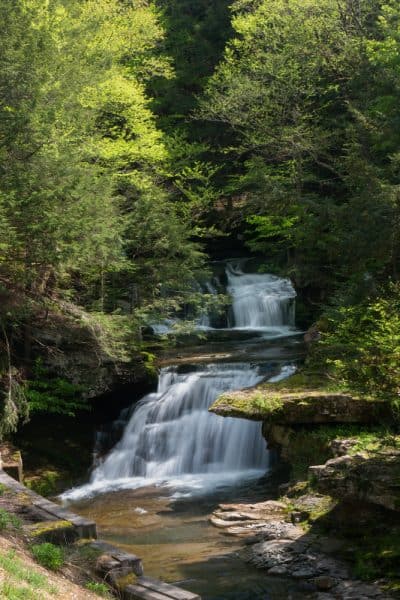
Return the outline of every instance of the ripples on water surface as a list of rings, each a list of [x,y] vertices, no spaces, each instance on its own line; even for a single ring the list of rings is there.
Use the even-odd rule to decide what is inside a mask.
[[[175,500],[164,488],[145,488],[109,493],[74,504],[74,509],[81,514],[94,519],[97,523],[101,538],[139,556],[143,559],[146,574],[170,582],[180,584],[183,588],[198,593],[206,600],[293,600],[304,599],[309,597],[287,580],[272,578],[244,563],[241,557],[243,542],[238,538],[227,535],[221,530],[210,525],[208,518],[219,502],[252,502],[265,500],[271,492],[265,479],[258,483],[253,480],[251,484],[226,488],[222,486],[219,491],[207,496]]]

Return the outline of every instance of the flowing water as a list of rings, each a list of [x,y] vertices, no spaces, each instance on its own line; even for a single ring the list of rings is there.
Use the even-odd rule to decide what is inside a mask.
[[[183,364],[178,360],[161,369],[157,391],[146,396],[124,417],[126,421],[122,438],[93,472],[89,484],[65,493],[64,500],[75,504],[75,510],[96,519],[102,537],[143,557],[146,573],[170,581],[184,581],[184,587],[202,594],[204,598],[269,598],[274,599],[296,597],[296,591],[290,591],[288,582],[279,582],[249,568],[238,558],[239,542],[208,525],[208,515],[222,499],[233,502],[265,499],[268,494],[266,484],[258,483],[269,467],[270,460],[260,423],[216,416],[207,410],[218,396],[229,390],[251,387],[264,380],[276,381],[292,373],[301,351],[301,343],[294,327],[294,290],[289,281],[272,275],[245,272],[241,261],[229,261],[225,267],[225,286],[233,302],[223,327],[212,327],[212,316],[205,316],[199,326],[208,332],[213,360],[204,355],[205,347],[191,349]],[[210,282],[206,291],[214,294],[218,288]]]

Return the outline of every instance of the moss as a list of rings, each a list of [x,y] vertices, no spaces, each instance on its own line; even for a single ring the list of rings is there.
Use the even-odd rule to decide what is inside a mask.
[[[338,503],[329,496],[320,496],[320,502],[311,509],[308,520],[309,523],[315,523],[330,513],[334,507]]]
[[[58,490],[59,482],[61,478],[61,474],[54,470],[45,470],[43,471],[39,471],[37,475],[29,477],[25,477],[25,485],[40,495],[45,496],[50,496],[56,494]]]
[[[256,407],[263,410],[266,414],[270,414],[278,412],[283,409],[284,405],[282,399],[277,396],[264,396],[260,394],[260,395],[253,398],[252,401]]]
[[[58,530],[73,528],[74,527],[72,523],[66,520],[57,520],[53,521],[48,521],[39,523],[32,527],[30,531],[32,536],[34,537],[42,535],[42,534]]]
[[[396,526],[390,533],[384,532],[380,534],[375,531],[371,534],[366,531],[363,537],[356,546],[354,554],[354,562],[353,566],[355,575],[361,579],[367,580],[379,577],[394,579],[393,585],[400,585],[398,566],[400,561],[400,527]]]
[[[58,520],[54,521],[46,521],[29,527],[30,535],[34,541],[52,542],[56,544],[67,544],[72,542],[77,538],[77,533],[74,526],[71,522],[64,520]]]
[[[119,577],[116,580],[116,584],[118,588],[118,589],[124,591],[127,586],[135,583],[136,579],[135,575],[133,573],[129,573],[129,574]]]
[[[370,422],[387,418],[391,410],[387,403],[380,401],[376,401],[372,398],[351,393],[347,390],[338,388],[319,375],[300,372],[285,380],[274,384],[268,383],[260,384],[254,388],[238,391],[228,392],[219,397],[211,407],[210,411],[222,416],[229,416],[283,423],[292,423],[323,422],[329,419],[339,423],[341,418],[344,422]]]
[[[308,468],[312,465],[323,464],[328,460],[333,457],[332,442],[340,439],[352,441],[347,452],[353,455],[361,452],[371,456],[400,449],[400,436],[394,434],[383,427],[362,425],[348,425],[316,425],[312,427],[300,427],[292,431],[289,444],[285,451],[285,459],[291,466],[291,474],[292,480],[306,480],[308,475]]]
[[[286,494],[286,496],[292,498],[296,498],[305,494],[309,489],[309,481],[297,481],[297,482],[292,485],[291,485]]]
[[[394,434],[386,429],[381,428],[377,428],[371,431],[366,430],[362,430],[357,433],[354,443],[350,449],[348,454],[355,454],[359,452],[365,452],[368,454],[374,454],[384,452],[391,450],[400,450],[400,435]]]

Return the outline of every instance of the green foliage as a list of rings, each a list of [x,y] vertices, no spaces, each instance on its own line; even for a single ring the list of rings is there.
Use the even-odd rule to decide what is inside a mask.
[[[21,526],[21,520],[13,514],[8,512],[0,507],[0,530],[2,530],[6,529],[10,527],[12,528],[19,529]]]
[[[108,330],[117,328],[125,318],[124,331],[135,329],[134,341],[138,341],[139,321],[155,308],[167,315],[186,301],[196,269],[204,262],[200,247],[192,241],[190,222],[169,195],[165,180],[169,156],[164,133],[157,128],[146,87],[154,77],[169,79],[173,74],[169,60],[161,51],[164,35],[155,6],[139,1],[122,3],[117,0],[61,1],[22,0],[18,3],[3,3],[0,7],[0,315],[6,332],[13,331],[8,355],[30,361],[30,325],[40,312],[52,309],[62,300],[72,301],[95,313],[116,315],[108,323]],[[64,380],[36,377],[27,390],[32,409],[71,413],[80,408],[75,391]],[[13,430],[22,411],[17,406],[18,380],[14,377],[5,385],[3,431]],[[106,335],[115,355],[133,356],[128,336]],[[176,292],[173,302],[164,302],[165,290]]]
[[[317,366],[328,371],[330,377],[340,385],[370,396],[391,400],[394,406],[399,407],[400,381],[399,359],[400,353],[400,289],[397,283],[391,286],[384,296],[352,306],[345,306],[326,312],[321,325],[323,329],[321,342],[316,346],[309,362],[311,366]]]
[[[56,570],[60,569],[64,562],[64,554],[62,548],[58,547],[51,543],[45,542],[47,543],[35,544],[31,547],[32,553],[37,562],[44,567],[52,570]]]
[[[244,197],[238,217],[247,228],[248,246],[289,269],[298,287],[310,292],[320,302],[350,281],[361,287],[366,270],[375,281],[394,269],[398,254],[398,195],[399,171],[397,166],[399,109],[398,62],[398,36],[399,9],[395,1],[384,5],[375,0],[356,4],[326,0],[317,3],[313,0],[251,0],[233,3],[233,26],[235,35],[226,47],[224,58],[209,81],[200,112],[202,119],[222,123],[235,134],[233,144],[226,150],[230,158],[240,162],[242,170],[233,172],[234,194]]]
[[[31,489],[42,496],[47,497],[56,494],[59,489],[58,483],[59,485],[60,474],[55,471],[48,470],[43,473],[40,473],[40,475],[30,479],[25,477],[25,486]]]
[[[156,355],[150,352],[146,351],[142,351],[141,354],[142,357],[144,362],[145,368],[149,376],[153,378],[157,378],[158,372],[156,362]]]
[[[111,598],[111,596],[109,588],[106,584],[98,582],[87,582],[85,585],[86,588],[92,592],[93,592],[98,595],[105,598]]]
[[[294,480],[302,480],[307,479],[309,466],[317,464],[323,464],[333,456],[331,445],[332,441],[338,439],[351,439],[353,443],[347,453],[352,454],[359,452],[369,452],[373,453],[388,450],[397,449],[400,445],[400,438],[387,429],[377,426],[341,425],[325,425],[312,428],[314,429],[300,428],[290,437],[290,442],[286,452],[288,461],[292,468],[291,475]]]
[[[27,382],[26,396],[27,398],[30,412],[46,412],[52,414],[63,414],[71,417],[75,415],[76,411],[89,409],[87,402],[82,399],[82,387],[77,385],[72,384],[61,378],[50,377],[47,370],[38,358],[33,369],[33,378]]]

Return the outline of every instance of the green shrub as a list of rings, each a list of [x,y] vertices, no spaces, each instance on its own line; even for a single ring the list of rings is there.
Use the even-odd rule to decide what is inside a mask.
[[[63,565],[64,561],[64,554],[62,549],[55,545],[51,543],[42,543],[40,544],[36,544],[32,546],[32,553],[36,560],[40,564],[46,568],[53,570],[57,570]]]
[[[9,527],[18,528],[22,527],[21,526],[21,520],[17,517],[11,513],[10,513],[5,510],[0,508],[0,530],[3,530]]]
[[[60,478],[60,474],[55,471],[48,470],[33,478],[25,480],[26,487],[34,491],[42,496],[48,497],[57,493],[58,489],[57,485]]]
[[[85,585],[86,588],[91,591],[101,596],[106,598],[110,598],[110,594],[108,586],[106,584],[97,582],[87,582]]]
[[[82,400],[83,387],[69,382],[64,379],[51,376],[48,371],[43,365],[41,359],[37,359],[34,366],[32,379],[27,382],[26,395],[28,402],[30,412],[42,412],[65,415],[73,417],[77,411],[85,410],[89,410],[89,406],[86,400]]]
[[[393,285],[381,296],[354,306],[344,306],[327,311],[320,323],[323,338],[314,348],[308,362],[309,366],[327,372],[331,381],[336,382],[339,387],[352,390],[362,395],[390,400],[396,408],[400,406],[400,284]]]

